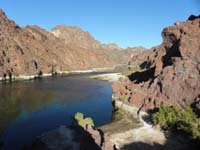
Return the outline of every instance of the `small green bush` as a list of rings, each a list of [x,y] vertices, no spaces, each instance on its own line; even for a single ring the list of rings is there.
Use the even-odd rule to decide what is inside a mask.
[[[75,118],[78,122],[79,121],[84,119],[84,117],[83,113],[78,112],[75,114]]]
[[[153,114],[152,117],[154,124],[159,124],[163,129],[167,129],[174,128],[178,130],[182,131],[188,134],[194,139],[200,139],[200,120],[192,110],[192,108],[190,107],[186,107],[183,109],[181,109],[176,106],[161,106],[159,109],[159,111]]]
[[[78,122],[80,126],[85,127],[86,124],[93,126],[94,126],[93,120],[90,118],[87,118],[83,119]]]
[[[180,114],[179,109],[177,106],[172,106],[168,107],[164,106],[161,106],[159,109],[159,111],[157,113],[153,114],[152,118],[155,125],[156,124],[160,124],[163,129],[167,129],[173,127],[176,123],[176,122],[178,119]]]
[[[74,117],[78,124],[79,125],[82,127],[85,127],[86,124],[93,126],[94,126],[94,122],[93,122],[92,118],[89,117],[85,118],[84,119],[84,114],[79,112],[77,112]]]

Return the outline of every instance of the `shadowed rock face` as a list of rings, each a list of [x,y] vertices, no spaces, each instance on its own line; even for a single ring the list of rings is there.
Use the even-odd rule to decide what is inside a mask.
[[[37,26],[26,26],[24,29],[15,24],[15,22],[8,19],[5,14],[1,9],[0,11],[0,73],[0,77],[10,76],[25,75],[36,75],[44,73],[52,73],[58,71],[81,70],[113,66],[114,64],[121,63],[121,58],[120,61],[114,61],[121,57],[121,53],[122,49],[116,46],[110,45],[104,45],[97,41],[87,32],[82,31],[80,28],[74,27],[70,27],[60,26],[56,27],[50,32],[44,30]],[[123,54],[127,53],[123,49]],[[111,54],[112,56],[108,56]]]
[[[62,126],[58,128],[43,134],[37,139],[29,146],[24,146],[24,150],[65,150],[63,149],[72,150],[114,150],[114,145],[111,141],[108,135],[104,135],[102,131],[97,130],[92,127],[88,125],[84,125],[86,126],[83,128],[79,126],[74,126],[68,127]]]
[[[162,32],[163,42],[160,46],[154,47],[151,49],[145,57],[143,67],[145,63],[149,64],[148,69],[139,75],[134,74],[129,77],[133,79],[132,83],[122,83],[124,84],[116,83],[113,84],[113,91],[115,97],[120,97],[120,95],[128,95],[128,100],[130,103],[146,110],[157,108],[162,104],[167,105],[177,104],[182,107],[186,105],[193,105],[197,109],[199,108],[200,86],[200,21],[200,17],[194,17],[186,22],[178,22],[173,26],[165,28]],[[146,78],[150,78],[147,80],[142,80],[143,74],[144,74]]]

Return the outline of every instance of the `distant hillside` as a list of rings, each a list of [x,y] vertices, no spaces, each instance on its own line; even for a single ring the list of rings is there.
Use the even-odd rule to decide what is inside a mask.
[[[69,26],[59,25],[52,29],[51,32],[52,33],[57,37],[64,40],[66,44],[69,44],[79,46],[83,48],[84,48],[97,51],[103,53],[109,60],[115,64],[126,63],[128,63],[128,61],[131,57],[132,56],[138,56],[139,53],[143,53],[147,50],[143,47],[132,47],[125,49],[121,48],[116,44],[113,43],[109,44],[104,44],[94,39],[89,32],[86,32],[81,29],[77,27],[73,27]]]
[[[119,63],[127,63],[128,58],[124,59],[122,58],[126,57],[130,58],[130,54],[126,55],[126,51],[114,45],[108,45],[102,44],[96,40],[87,32],[82,31],[80,28],[74,27],[58,26],[54,28],[51,32],[49,32],[37,26],[27,26],[23,28],[19,27],[15,22],[8,19],[4,12],[0,9],[0,73],[0,77],[12,75],[18,76],[19,75],[37,75],[43,73],[50,73],[58,71],[80,70],[84,70],[88,69],[106,67],[112,66]]]

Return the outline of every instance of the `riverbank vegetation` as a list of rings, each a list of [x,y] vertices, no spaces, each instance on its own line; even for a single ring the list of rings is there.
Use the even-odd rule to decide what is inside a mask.
[[[84,114],[79,112],[77,112],[74,117],[78,124],[79,125],[84,128],[86,124],[91,125],[89,126],[94,126],[94,124],[93,119],[89,117],[85,118],[84,119]]]
[[[192,108],[188,106],[183,109],[178,108],[180,107],[174,106],[161,106],[159,109],[159,111],[153,114],[152,117],[154,124],[158,124],[162,127],[161,128],[165,130],[170,129],[174,129],[178,131],[181,131],[185,133],[191,137],[191,139],[196,139],[200,140],[200,118],[198,118],[196,114],[193,112]]]

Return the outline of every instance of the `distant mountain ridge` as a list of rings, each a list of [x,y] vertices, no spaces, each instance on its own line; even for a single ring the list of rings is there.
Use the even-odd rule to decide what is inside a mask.
[[[64,40],[66,44],[78,45],[79,46],[83,48],[90,49],[103,52],[108,58],[110,60],[115,64],[123,63],[127,63],[131,56],[138,56],[139,53],[143,53],[147,50],[143,47],[129,47],[125,49],[119,47],[117,44],[113,43],[108,44],[104,44],[97,40],[93,38],[91,34],[89,32],[85,31],[84,31],[78,27],[72,26],[59,25],[55,27],[50,31],[50,32],[56,36],[57,37]]]
[[[74,27],[70,26],[58,25],[60,26],[57,26],[50,31],[53,35],[64,40],[66,44],[72,44],[79,45],[84,48],[95,49],[97,49],[101,47],[101,43],[93,38],[90,34],[89,32],[86,32],[82,30],[82,29],[78,27]]]
[[[93,38],[89,33],[81,30],[80,28],[76,27],[58,26],[54,28],[49,32],[37,26],[31,26],[29,25],[23,28],[19,27],[15,22],[8,19],[4,12],[0,9],[0,73],[0,77],[3,77],[13,75],[17,76],[20,75],[37,75],[43,73],[52,73],[58,71],[81,70],[85,70],[95,68],[109,67],[121,63],[127,63],[127,57],[130,58],[129,52],[113,44],[108,45],[102,44],[98,41]],[[144,51],[143,47],[141,51]]]

